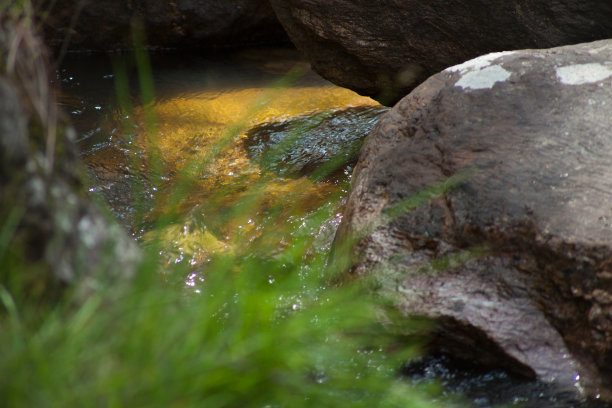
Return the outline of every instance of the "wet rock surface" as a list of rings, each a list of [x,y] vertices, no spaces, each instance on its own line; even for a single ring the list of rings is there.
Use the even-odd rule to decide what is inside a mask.
[[[530,50],[484,56],[446,70],[429,79],[384,115],[366,140],[353,176],[350,194],[336,240],[335,266],[359,276],[373,275],[381,289],[397,295],[397,307],[408,315],[423,315],[437,320],[439,329],[434,344],[437,349],[486,364],[500,364],[517,373],[552,382],[558,386],[610,399],[612,386],[612,143],[610,91],[612,83],[612,41],[597,42],[538,51]],[[344,259],[343,244],[354,243]]]
[[[318,73],[330,81],[374,98],[387,105],[393,104],[430,76],[445,68],[489,52],[527,48],[544,48],[610,38],[612,34],[612,3],[606,0],[587,1],[569,0],[550,2],[542,0],[449,1],[445,0],[426,1],[408,0],[390,2],[379,0],[271,0],[274,9],[294,44],[306,55]]]
[[[353,166],[357,160],[359,150],[364,139],[382,114],[389,109],[377,106],[370,107],[356,107],[338,111],[321,113],[317,115],[280,122],[264,124],[248,131],[244,142],[252,159],[261,163],[263,167],[280,175],[290,177],[301,177],[313,174],[326,178],[342,172],[349,166]]]
[[[102,51],[133,48],[134,44],[131,33],[133,21],[141,21],[146,35],[146,46],[157,48],[202,49],[230,48],[258,44],[275,44],[288,42],[287,38],[267,0],[177,0],[173,1],[141,0],[128,1],[114,0],[88,1],[77,0],[61,0],[54,3],[48,14],[43,20],[46,43],[54,49],[61,49],[64,45],[71,50],[95,50]]]

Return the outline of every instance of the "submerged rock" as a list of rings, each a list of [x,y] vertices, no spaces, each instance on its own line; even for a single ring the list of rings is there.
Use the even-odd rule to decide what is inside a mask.
[[[87,167],[90,176],[89,191],[103,196],[115,218],[128,230],[134,230],[136,225],[135,214],[136,201],[142,207],[149,208],[152,194],[149,183],[145,175],[147,170],[143,164],[137,169],[133,169],[130,164],[129,153],[124,149],[111,145],[87,153],[82,156],[82,160]],[[140,195],[135,196],[133,191],[135,186],[138,186]]]
[[[490,54],[450,68],[430,78],[383,116],[366,140],[354,174],[345,213],[336,238],[335,266],[358,276],[373,275],[381,288],[397,296],[397,307],[407,315],[422,315],[436,320],[440,326],[434,346],[464,358],[472,358],[486,364],[503,365],[516,372],[612,399],[612,152],[612,40],[559,48]]]
[[[248,130],[244,142],[252,159],[257,160],[265,168],[284,176],[299,177],[313,175],[317,178],[327,178],[355,164],[363,141],[378,119],[388,109],[378,106],[360,106],[332,112],[325,112],[312,116],[287,121],[267,123]]]
[[[489,52],[527,48],[545,48],[608,38],[612,36],[612,3],[607,0],[567,0],[557,1],[497,0],[489,1],[407,0],[390,2],[379,0],[270,0],[272,5],[291,39],[310,61],[315,71],[330,81],[376,99],[384,104],[392,105],[431,75],[445,68]]]
[[[146,33],[146,46],[155,47],[189,49],[241,47],[258,44],[275,44],[289,42],[267,0],[175,0],[171,1],[143,0],[126,1],[113,0],[84,1],[80,0],[57,0],[43,20],[47,44],[56,50],[65,45],[69,50],[96,50],[101,51],[132,48],[134,44],[131,34],[131,27],[134,20],[141,22]]]

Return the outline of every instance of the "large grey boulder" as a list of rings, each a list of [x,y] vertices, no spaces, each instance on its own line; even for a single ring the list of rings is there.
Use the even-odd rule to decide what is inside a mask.
[[[146,33],[146,46],[155,47],[186,49],[202,49],[240,47],[257,44],[287,42],[286,35],[267,0],[174,0],[170,1],[148,0],[60,0],[55,2],[50,10],[44,10],[46,14],[42,20],[45,34],[45,42],[54,49],[60,49],[65,42],[68,49],[77,50],[105,50],[128,49],[134,46],[131,33],[134,19],[141,22]],[[40,2],[44,7],[46,2]]]
[[[544,48],[603,39],[612,37],[612,2],[605,0],[562,0],[553,2],[546,0],[399,0],[392,1],[373,0],[270,0],[280,20],[293,42],[307,57],[316,71],[325,78],[339,85],[373,97],[384,104],[392,105],[425,79],[445,68],[489,52],[527,48]]]
[[[396,296],[398,308],[407,315],[422,315],[433,319],[440,324],[434,346],[457,355],[507,367],[521,373],[608,398],[612,397],[612,162],[612,40],[544,50],[529,50],[485,55],[434,75],[386,113],[368,136],[353,175],[351,190],[335,243],[334,266],[354,275],[374,277],[381,289]]]

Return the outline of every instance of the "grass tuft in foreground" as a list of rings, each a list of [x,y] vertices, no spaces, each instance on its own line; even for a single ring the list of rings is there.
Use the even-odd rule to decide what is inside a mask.
[[[152,243],[135,283],[101,290],[78,306],[71,303],[69,294],[53,309],[42,315],[34,304],[15,305],[11,293],[0,287],[0,300],[3,307],[0,317],[0,393],[4,406],[68,407],[77,406],[320,407],[429,407],[420,394],[397,379],[398,368],[409,354],[407,344],[400,344],[402,338],[419,328],[401,327],[390,318],[384,307],[359,287],[329,288],[322,285],[321,276],[324,260],[322,256],[313,256],[305,265],[303,256],[309,245],[307,236],[295,238],[294,244],[271,258],[255,253],[244,255],[221,255],[212,259],[197,293],[187,289],[181,277],[185,272],[181,266],[167,273],[165,281],[152,271],[159,270],[157,249]],[[307,221],[315,225],[323,214],[317,214]]]

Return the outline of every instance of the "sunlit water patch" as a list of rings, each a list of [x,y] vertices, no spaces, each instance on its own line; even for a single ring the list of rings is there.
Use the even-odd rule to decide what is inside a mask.
[[[163,253],[168,263],[189,262],[197,272],[216,252],[274,251],[292,244],[292,232],[306,227],[308,215],[323,206],[329,206],[329,217],[314,231],[309,231],[318,250],[328,249],[340,216],[340,207],[360,143],[386,108],[349,90],[335,86],[315,75],[293,50],[262,50],[204,58],[165,55],[152,57],[152,89],[139,92],[143,84],[130,56],[71,56],[58,75],[64,90],[60,98],[78,128],[83,156],[91,175],[90,192],[102,195],[116,217],[130,229],[135,237],[144,241],[160,238],[164,243]],[[141,93],[155,94],[150,104],[142,105]],[[192,285],[199,281],[191,272],[188,282]],[[117,84],[129,84],[129,88],[115,90]]]

